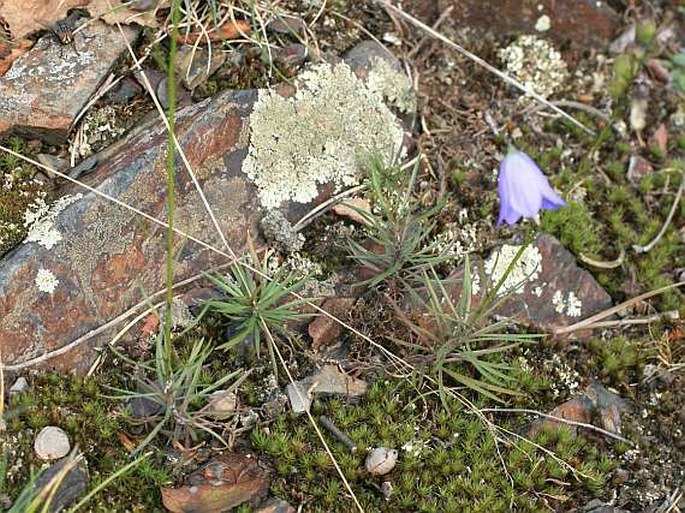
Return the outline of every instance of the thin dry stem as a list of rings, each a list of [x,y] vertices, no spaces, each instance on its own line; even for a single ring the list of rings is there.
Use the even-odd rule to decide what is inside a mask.
[[[669,290],[685,285],[685,281],[681,281],[642,294],[596,314],[583,320],[571,325],[554,329],[553,334],[558,335],[571,333],[578,330],[592,328],[595,323],[615,314],[624,309],[640,302],[644,300],[658,295]]]
[[[644,246],[637,245],[633,245],[633,250],[637,253],[647,253],[656,245],[666,232],[674,216],[681,199],[685,185],[685,170],[682,175],[681,182],[674,201],[666,220],[660,231],[657,235],[651,242]]]

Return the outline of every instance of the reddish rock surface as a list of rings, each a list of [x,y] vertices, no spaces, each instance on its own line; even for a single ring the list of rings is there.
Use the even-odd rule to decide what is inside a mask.
[[[55,215],[47,242],[25,242],[0,259],[0,347],[7,371],[18,370],[24,362],[78,372],[87,371],[96,355],[92,348],[107,344],[124,324],[107,325],[164,288],[166,241],[166,228],[81,188],[73,186],[66,193],[81,194]],[[249,118],[257,97],[257,90],[238,92],[229,91],[178,111],[176,134],[232,250],[241,255],[248,235],[259,238],[259,222],[264,213],[254,185],[242,169],[250,139]],[[131,132],[128,136],[94,157],[99,164],[83,179],[87,184],[159,220],[166,220],[166,163],[167,135],[161,120],[152,119]],[[176,228],[227,253],[185,168],[177,158],[175,207]],[[175,240],[175,282],[196,276],[230,259],[178,235]],[[323,184],[319,190],[319,197],[309,204],[295,203],[284,204],[282,211],[291,222],[298,219],[315,204],[326,199],[332,188]],[[366,61],[361,52],[355,52],[351,68],[363,75],[364,66],[375,53],[369,50]],[[281,88],[282,94],[293,94],[292,88]],[[49,354],[49,359],[34,361]]]
[[[542,234],[537,237],[531,246],[536,248],[540,256],[540,266],[534,279],[526,280],[521,293],[508,293],[501,296],[505,300],[495,309],[494,314],[509,317],[525,325],[530,326],[545,332],[551,332],[555,328],[570,325],[606,309],[612,306],[611,297],[597,282],[591,274],[578,266],[575,257],[552,236]],[[472,273],[478,276],[480,290],[473,295],[474,302],[481,301],[495,285],[484,272],[485,266],[479,258],[473,265]],[[452,274],[454,282],[450,289],[450,293],[456,300],[461,296],[463,269],[459,269]],[[583,334],[575,333],[578,337]],[[575,305],[577,309],[571,308]]]
[[[535,28],[536,23],[541,16],[546,15],[550,18],[551,28],[543,33],[560,43],[568,43],[574,46],[584,48],[603,48],[609,44],[620,27],[620,17],[603,2],[597,2],[590,0],[540,0],[533,2],[525,0],[499,0],[495,7],[492,2],[477,0],[438,0],[438,12],[444,12],[448,7],[453,7],[451,17],[460,26],[469,27],[477,31],[501,35],[509,35],[519,33],[538,33]],[[425,6],[421,12],[431,12]],[[426,2],[414,2],[420,4]]]
[[[0,79],[0,135],[11,130],[31,137],[42,138],[53,145],[65,142],[76,116],[86,104],[126,48],[126,42],[117,29],[102,22],[93,22],[76,35],[73,43],[63,46],[53,34],[46,34],[29,51],[14,62],[12,66]],[[123,27],[123,32],[130,45],[140,32],[138,28]]]

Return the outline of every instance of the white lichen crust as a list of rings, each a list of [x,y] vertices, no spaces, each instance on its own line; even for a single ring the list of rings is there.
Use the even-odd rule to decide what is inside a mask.
[[[582,301],[577,297],[573,291],[569,291],[566,299],[564,299],[564,295],[561,290],[557,290],[552,297],[552,303],[557,313],[565,314],[570,317],[580,317],[582,313]]]
[[[378,154],[388,162],[392,162],[402,147],[403,129],[389,108],[384,104],[380,95],[373,92],[355,75],[346,63],[333,64],[323,63],[311,67],[303,72],[295,84],[297,91],[293,97],[285,98],[270,90],[260,91],[250,121],[251,143],[242,169],[256,185],[261,203],[265,208],[276,208],[288,200],[306,204],[318,196],[317,185],[331,182],[338,188],[358,184],[360,166],[373,154]]]
[[[512,75],[527,87],[546,98],[558,90],[568,76],[567,68],[560,53],[548,42],[533,35],[523,35],[507,47],[499,51],[499,56],[505,66],[507,72]]]
[[[396,108],[401,112],[407,114],[415,111],[416,107],[416,96],[410,80],[405,74],[399,72],[392,66],[388,60],[377,57],[372,60],[372,67],[370,71],[366,82],[369,90],[384,100],[388,104]]]
[[[38,270],[35,280],[35,284],[39,291],[50,294],[52,295],[56,289],[59,284],[59,281],[56,277],[50,270],[42,268]]]
[[[536,280],[542,271],[542,255],[536,246],[528,246],[523,251],[519,259],[504,280],[502,285],[497,292],[499,296],[514,292],[512,293],[522,294],[525,289],[525,285],[530,282]],[[485,272],[490,278],[492,286],[496,286],[508,270],[509,266],[520,250],[522,246],[514,245],[504,245],[498,250],[493,252],[484,263],[484,268]]]
[[[62,236],[59,231],[55,228],[54,223],[59,213],[68,206],[82,197],[82,194],[78,193],[74,195],[67,195],[57,200],[51,206],[47,205],[42,198],[38,198],[24,213],[24,226],[28,228],[28,233],[23,242],[25,243],[35,242],[49,250],[56,244],[62,240]]]

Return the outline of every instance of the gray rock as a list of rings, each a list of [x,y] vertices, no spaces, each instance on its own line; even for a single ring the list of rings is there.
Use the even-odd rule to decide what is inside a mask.
[[[52,465],[40,474],[31,487],[37,492],[49,485],[58,474],[64,473],[58,486],[46,511],[50,513],[55,513],[64,511],[86,492],[89,478],[87,464],[84,458],[81,458],[74,464],[71,457],[66,457]],[[13,511],[25,511],[26,504],[19,504],[15,503]],[[64,469],[69,465],[69,471]]]
[[[77,114],[81,111],[120,56],[126,49],[126,42],[133,43],[140,29],[127,26],[122,27],[125,40],[116,28],[99,21],[89,24],[77,34],[73,43],[66,46],[60,45],[51,34],[44,35],[29,51],[14,62],[12,66],[0,79],[0,134],[11,131],[42,139],[51,144],[60,144],[65,142]]]
[[[9,390],[10,397],[18,394],[27,390],[29,386],[27,381],[25,377],[21,376],[13,383]]]

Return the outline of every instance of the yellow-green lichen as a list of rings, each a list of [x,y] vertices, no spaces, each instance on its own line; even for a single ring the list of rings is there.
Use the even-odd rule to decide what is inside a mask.
[[[346,63],[332,64],[324,63],[311,67],[300,75],[296,83],[297,92],[293,97],[285,98],[270,90],[261,90],[250,119],[251,143],[242,169],[256,185],[261,203],[265,208],[275,208],[288,200],[306,204],[316,197],[318,184],[333,183],[337,188],[358,183],[360,166],[369,155],[378,154],[388,161],[392,161],[402,148],[403,130],[399,122],[378,94],[373,93],[352,71]]]

